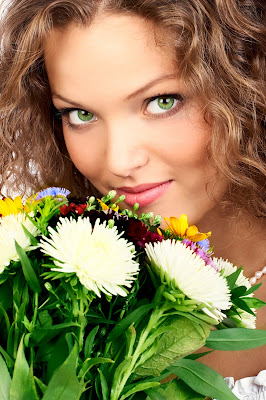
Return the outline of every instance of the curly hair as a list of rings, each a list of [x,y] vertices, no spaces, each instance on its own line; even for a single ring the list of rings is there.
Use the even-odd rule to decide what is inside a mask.
[[[212,122],[212,135],[207,151],[207,155],[219,172],[230,181],[225,202],[241,208],[259,217],[266,217],[265,196],[266,157],[265,144],[265,92],[266,8],[264,0],[93,0],[13,0],[7,9],[1,25],[0,86],[0,145],[1,151],[0,186],[14,184],[17,190],[36,190],[43,186],[58,185],[67,186],[75,195],[83,195],[93,189],[72,163],[63,140],[62,127],[54,118],[49,85],[44,62],[44,48],[47,37],[54,28],[63,28],[71,22],[87,27],[98,13],[120,13],[137,15],[169,31],[179,66],[180,77],[204,102],[205,119]]]

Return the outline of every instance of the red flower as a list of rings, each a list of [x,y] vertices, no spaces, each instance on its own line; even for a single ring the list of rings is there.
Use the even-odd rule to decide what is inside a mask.
[[[75,208],[75,213],[78,215],[82,215],[87,207],[87,204],[79,204],[81,205],[76,205]]]
[[[77,215],[82,215],[87,207],[87,204],[77,204],[71,203],[67,206],[68,205],[63,205],[63,206],[59,208],[62,215],[65,216],[69,214],[70,213],[74,213]]]
[[[124,225],[125,233],[128,238],[139,246],[143,248],[144,248],[146,243],[152,242],[162,241],[163,239],[160,235],[155,232],[153,232],[149,231],[147,227],[140,221],[136,219],[130,219],[126,221],[125,221]]]

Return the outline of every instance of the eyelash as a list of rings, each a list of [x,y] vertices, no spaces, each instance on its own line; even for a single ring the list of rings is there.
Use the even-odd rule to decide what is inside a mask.
[[[153,96],[149,98],[144,101],[145,106],[145,110],[146,110],[149,104],[153,101],[160,97],[171,98],[178,100],[178,103],[172,108],[168,111],[156,114],[149,114],[147,113],[143,115],[147,115],[150,118],[156,119],[169,117],[177,113],[180,107],[184,101],[184,97],[182,95],[175,93],[160,93],[155,96]],[[68,114],[72,111],[86,111],[88,110],[83,110],[72,107],[64,107],[60,109],[56,109],[53,105],[54,111],[54,115],[56,119],[62,121],[64,116],[68,116]],[[79,125],[70,123],[69,120],[65,122],[67,123],[66,124],[69,128],[74,130],[83,129],[84,126],[87,126],[87,124],[81,124]]]

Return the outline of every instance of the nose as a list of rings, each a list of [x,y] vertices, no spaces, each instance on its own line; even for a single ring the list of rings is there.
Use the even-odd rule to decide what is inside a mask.
[[[133,175],[135,171],[144,167],[149,162],[149,156],[147,147],[145,144],[145,136],[140,128],[135,126],[127,120],[123,122],[119,121],[119,122],[110,124],[107,130],[106,153],[106,159],[107,167],[112,174],[121,177],[128,177]]]

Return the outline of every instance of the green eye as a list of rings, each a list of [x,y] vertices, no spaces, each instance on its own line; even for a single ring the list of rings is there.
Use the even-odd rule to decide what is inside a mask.
[[[158,106],[163,110],[168,110],[172,108],[175,102],[175,99],[170,97],[158,97],[157,102],[158,102]]]
[[[97,117],[92,113],[85,110],[80,110],[82,109],[78,110],[74,110],[70,111],[68,115],[69,119],[69,123],[73,125],[86,125],[86,123],[91,123],[97,121]]]
[[[92,120],[94,116],[92,113],[82,110],[78,110],[78,117],[81,121],[86,122],[88,122]]]
[[[176,95],[177,96],[171,95],[162,95],[152,99],[148,104],[147,108],[146,109],[146,114],[154,115],[158,114],[164,114],[169,115],[166,113],[177,108],[176,106],[181,102],[180,96]]]

